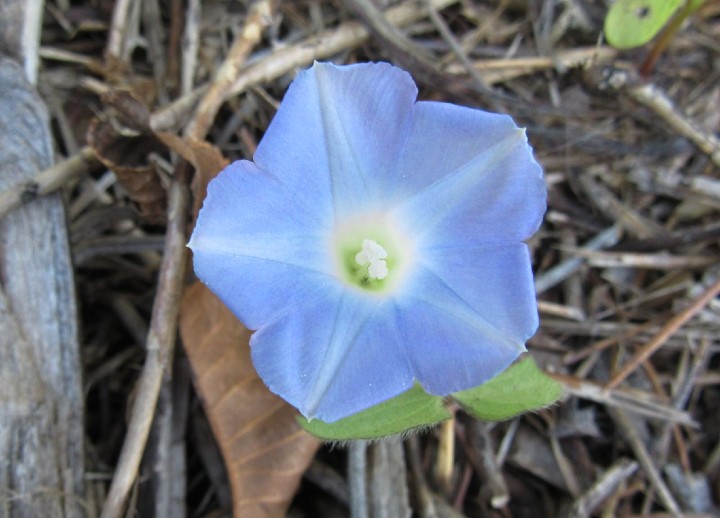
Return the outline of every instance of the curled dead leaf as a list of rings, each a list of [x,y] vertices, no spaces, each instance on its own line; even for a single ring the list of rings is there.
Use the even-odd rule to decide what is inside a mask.
[[[88,132],[88,141],[100,161],[117,175],[119,181],[127,191],[132,200],[138,204],[145,218],[152,223],[161,222],[165,215],[165,190],[157,173],[148,160],[148,153],[171,149],[195,168],[192,187],[194,198],[193,214],[195,218],[205,197],[207,183],[229,163],[218,148],[207,142],[153,130],[150,123],[151,115],[146,105],[128,90],[112,90],[103,95],[103,101],[107,108],[107,120],[93,122]]]
[[[161,223],[166,218],[166,191],[157,172],[153,166],[149,164],[147,158],[150,153],[162,151],[164,147],[159,140],[150,134],[132,133],[123,135],[121,130],[108,121],[95,120],[90,126],[88,133],[88,142],[97,157],[105,166],[116,174],[118,181],[125,189],[130,197],[139,207],[142,214],[149,223]]]

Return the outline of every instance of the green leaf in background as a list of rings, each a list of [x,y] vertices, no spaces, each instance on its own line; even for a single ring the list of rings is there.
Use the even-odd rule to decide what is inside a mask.
[[[658,32],[662,29],[677,10],[684,4],[684,0],[617,0],[610,9],[605,19],[604,30],[607,41],[614,47],[620,49],[627,49],[643,45],[653,39]],[[695,0],[696,3],[702,4],[702,1]]]
[[[505,420],[523,412],[546,407],[559,399],[562,394],[562,386],[557,382],[543,373],[537,366],[531,357],[526,357],[486,383],[475,388],[455,393],[452,396],[467,413],[480,420],[493,421]]]
[[[375,439],[408,431],[413,429],[430,426],[450,418],[452,414],[444,407],[444,398],[427,394],[418,384],[414,387],[400,395],[385,402],[348,417],[332,423],[328,423],[315,419],[310,421],[302,417],[298,419],[302,427],[308,432],[324,440],[333,441],[340,441],[356,439]]]

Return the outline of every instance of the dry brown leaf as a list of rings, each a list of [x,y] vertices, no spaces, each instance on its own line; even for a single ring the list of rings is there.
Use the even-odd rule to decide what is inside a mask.
[[[165,215],[166,193],[158,175],[148,161],[148,154],[153,151],[161,151],[165,147],[173,151],[193,166],[195,170],[192,186],[194,198],[193,214],[195,218],[205,197],[207,184],[229,163],[218,148],[205,141],[181,137],[171,133],[156,131],[150,125],[151,116],[146,104],[128,90],[110,90],[102,98],[108,113],[107,121],[94,120],[88,132],[88,141],[99,160],[117,175],[119,181],[128,192],[132,200],[138,204],[144,216],[151,222],[162,222]]]
[[[196,282],[184,295],[181,306],[180,325],[181,336],[193,371],[195,385],[203,401],[205,409],[226,463],[233,493],[234,515],[257,518],[283,516],[302,478],[320,443],[301,429],[296,420],[297,411],[267,389],[256,373],[250,361],[249,346],[250,333],[218,299],[202,283]]]
[[[165,220],[166,214],[166,191],[154,167],[150,165],[147,160],[149,153],[160,151],[164,148],[159,141],[152,135],[145,134],[129,135],[122,135],[116,127],[109,122],[94,120],[88,131],[88,142],[98,159],[109,169],[115,173],[119,182],[125,189],[132,200],[137,203],[143,216],[151,223],[159,223]]]
[[[155,135],[169,148],[194,166],[195,170],[192,181],[193,205],[193,222],[196,217],[205,198],[208,184],[222,169],[228,165],[228,161],[222,154],[218,148],[208,142],[191,139],[184,139],[174,134],[165,132],[159,132]]]

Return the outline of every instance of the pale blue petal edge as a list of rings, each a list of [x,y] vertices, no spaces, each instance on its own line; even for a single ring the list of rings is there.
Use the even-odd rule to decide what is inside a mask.
[[[286,186],[248,161],[238,161],[229,166],[209,184],[207,195],[188,246],[193,250],[193,263],[196,274],[212,291],[216,293],[247,327],[254,329],[276,318],[287,306],[290,300],[302,300],[313,295],[320,283],[336,282],[329,244],[330,229],[322,218],[303,196],[288,192]]]
[[[313,193],[321,205],[333,204],[331,208],[336,218],[341,219],[383,204],[388,186],[392,183],[400,154],[411,120],[417,89],[409,74],[386,63],[366,63],[339,67],[332,64],[316,62],[311,68],[300,72],[289,88],[278,111],[258,147],[254,159],[258,166],[279,177],[290,189]]]
[[[510,365],[525,349],[525,341],[536,331],[538,320],[528,252],[526,246],[522,243],[490,249],[443,250],[426,259],[415,271],[412,279],[413,288],[395,301],[398,308],[399,325],[402,330],[408,357],[416,379],[430,393],[444,396],[456,391],[475,387],[494,377]]]
[[[518,242],[529,238],[539,227],[546,208],[546,188],[540,167],[534,159],[524,131],[516,126],[510,117],[442,103],[421,102],[416,104],[412,129],[400,163],[402,176],[416,180],[405,184],[405,198],[393,211],[400,220],[413,222],[414,235],[420,247],[484,245]]]
[[[413,377],[404,349],[400,346],[401,334],[388,303],[369,299],[363,295],[328,286],[319,296],[312,299],[302,311],[288,312],[284,319],[260,328],[251,339],[252,360],[260,376],[269,388],[300,410],[304,416],[332,422],[375,405],[403,392],[413,385]]]

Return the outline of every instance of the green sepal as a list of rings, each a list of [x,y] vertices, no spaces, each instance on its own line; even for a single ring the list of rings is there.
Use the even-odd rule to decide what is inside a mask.
[[[327,441],[341,441],[357,439],[376,439],[434,425],[451,418],[451,414],[445,406],[443,397],[429,395],[417,384],[397,397],[358,413],[332,423],[327,423],[317,419],[309,420],[303,417],[298,418],[300,425],[309,433]]]
[[[498,421],[508,419],[523,412],[540,409],[548,406],[559,399],[563,392],[561,384],[544,374],[537,366],[532,358],[528,356],[522,359],[491,380],[475,388],[454,393],[451,397],[458,402],[464,411],[478,419],[486,421]]]
[[[605,19],[604,30],[607,41],[614,47],[620,49],[627,49],[641,46],[653,39],[685,2],[685,0],[617,0],[611,7]],[[703,1],[695,2],[701,5]]]

